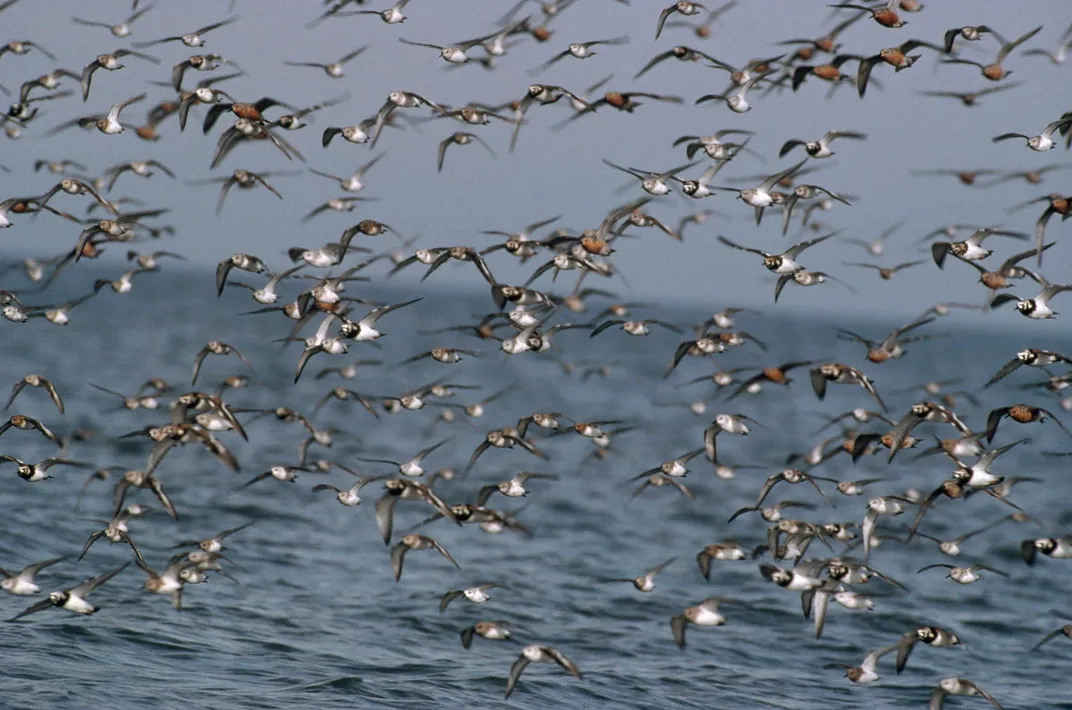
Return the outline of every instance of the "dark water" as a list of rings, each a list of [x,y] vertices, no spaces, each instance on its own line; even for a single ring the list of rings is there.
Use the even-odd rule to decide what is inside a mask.
[[[701,576],[693,557],[709,542],[735,538],[750,548],[766,540],[765,524],[755,515],[725,523],[732,511],[751,502],[766,476],[782,469],[786,452],[811,448],[818,411],[835,413],[871,403],[859,388],[832,386],[825,402],[817,402],[802,370],[787,389],[772,387],[694,416],[684,408],[656,408],[651,403],[700,398],[714,386],[674,387],[714,368],[689,358],[666,383],[660,377],[679,338],[662,330],[643,340],[612,331],[590,340],[584,332],[559,333],[560,352],[506,358],[490,344],[457,334],[420,338],[413,330],[460,323],[491,306],[487,297],[428,292],[424,302],[384,318],[382,349],[355,343],[348,356],[314,358],[299,386],[290,385],[300,346],[281,351],[288,324],[273,316],[238,316],[253,305],[244,290],[216,299],[208,275],[146,274],[130,295],[102,294],[74,312],[71,326],[3,323],[3,380],[38,371],[56,381],[69,409],[61,418],[39,389],[24,391],[11,410],[40,418],[62,436],[80,425],[98,430],[96,437],[73,444],[68,456],[102,466],[143,467],[148,445],[116,442],[117,435],[168,419],[166,410],[127,412],[88,382],[127,392],[156,375],[187,392],[194,354],[211,338],[232,343],[250,359],[264,385],[225,394],[232,407],[291,407],[309,414],[320,396],[337,383],[371,394],[394,394],[441,377],[482,389],[458,392],[453,401],[471,403],[506,388],[481,419],[434,426],[440,407],[374,418],[355,404],[330,402],[313,421],[342,429],[331,451],[314,447],[311,455],[349,463],[367,473],[389,473],[390,467],[359,463],[354,456],[402,458],[449,434],[453,440],[428,458],[426,468],[462,467],[484,433],[534,411],[556,410],[576,420],[619,419],[637,428],[614,439],[608,459],[588,459],[593,443],[576,435],[535,439],[552,457],[546,464],[520,451],[490,450],[466,479],[440,482],[436,489],[449,503],[473,499],[479,487],[525,469],[556,473],[559,481],[532,481],[526,499],[491,498],[492,507],[514,511],[534,535],[492,534],[439,521],[422,528],[454,553],[460,572],[433,552],[411,552],[398,584],[372,514],[378,483],[363,489],[364,505],[351,509],[310,488],[318,482],[350,485],[346,474],[301,474],[294,485],[270,479],[240,491],[240,484],[275,464],[295,464],[305,429],[268,418],[250,424],[248,445],[233,434],[220,435],[243,465],[236,476],[198,447],[175,448],[156,471],[181,513],[177,522],[159,513],[131,522],[132,535],[153,567],[163,568],[174,544],[251,521],[256,524],[228,539],[226,568],[240,583],[213,574],[208,584],[187,587],[183,612],[141,588],[144,577],[133,565],[90,597],[103,610],[89,618],[51,609],[2,628],[5,701],[13,707],[244,707],[793,708],[924,707],[937,679],[954,674],[973,679],[1010,708],[1070,707],[1066,674],[1072,647],[1062,636],[1036,654],[1027,650],[1061,621],[1072,582],[1070,562],[1044,559],[1031,569],[1019,559],[1019,542],[1043,534],[1033,523],[1008,523],[966,542],[960,560],[982,561],[1011,575],[958,586],[937,571],[915,574],[925,564],[949,561],[927,540],[877,547],[871,564],[910,588],[901,595],[876,580],[858,590],[876,593],[876,610],[856,613],[832,606],[821,641],[801,614],[799,596],[764,581],[755,561],[715,563],[710,583]],[[1021,347],[1072,348],[1061,328],[1004,336],[963,328],[952,315],[931,328],[950,335],[913,346],[905,358],[878,367],[864,361],[862,348],[832,340],[831,324],[741,315],[740,326],[771,343],[769,354],[745,345],[716,358],[726,368],[812,358],[844,360],[871,373],[896,417],[922,395],[893,391],[919,381],[956,377],[975,389]],[[69,586],[128,560],[129,548],[98,542],[77,565],[73,558],[111,508],[111,483],[93,482],[78,512],[74,511],[86,472],[54,468],[55,479],[27,485],[5,464],[0,482],[0,562],[8,571],[51,556],[73,556],[38,577],[44,592]],[[1059,536],[1069,525],[1067,460],[1042,457],[1040,451],[1072,449],[1056,426],[1005,424],[997,435],[1001,444],[1029,435],[1034,441],[1000,459],[994,471],[1043,479],[1014,489],[1012,499]],[[748,437],[719,438],[724,463],[761,465],[722,481],[701,456],[685,481],[697,497],[692,502],[668,488],[650,489],[631,503],[630,476],[701,445],[702,432],[717,411],[743,412],[765,423]],[[824,663],[852,663],[921,623],[954,629],[967,650],[918,648],[902,676],[883,658],[878,683],[857,688]],[[904,453],[888,467],[883,457],[830,460],[817,473],[839,479],[881,477],[870,495],[932,489],[952,468],[938,456],[915,462]],[[579,665],[585,677],[577,682],[552,665],[531,665],[509,702],[502,699],[507,673],[523,644],[478,639],[463,651],[457,632],[478,619],[510,619],[518,642],[554,645]],[[319,368],[366,356],[395,362],[436,344],[483,348],[490,356],[451,366],[425,361],[399,369],[369,368],[355,380],[313,379]],[[1006,516],[1009,508],[983,495],[939,505],[920,528],[944,539]],[[684,652],[673,644],[668,618],[708,596],[733,597],[723,628],[690,628]],[[865,497],[823,502],[814,491],[781,484],[769,500],[799,499],[819,504],[797,516],[815,522],[863,520]],[[1058,401],[1014,388],[1039,377],[1025,368],[962,411],[970,427],[981,428],[989,408],[1024,398],[1060,411]],[[0,451],[34,462],[55,450],[35,433],[10,430],[0,438]],[[482,608],[460,599],[440,614],[437,601],[446,590],[485,580],[502,583]],[[635,575],[675,555],[650,595],[604,579]],[[236,359],[209,357],[197,390],[245,370]],[[400,503],[395,538],[432,513],[426,505]],[[565,374],[561,360],[614,363],[607,377]],[[392,302],[410,294],[358,286],[353,293]],[[3,595],[1,614],[14,615],[34,600]],[[659,317],[687,324],[708,314],[663,310]],[[878,338],[894,323],[848,324]],[[982,700],[953,698],[949,706],[980,707]],[[149,491],[135,491],[130,499],[157,505]],[[920,430],[947,436],[950,429],[927,425]],[[810,555],[830,554],[816,542]]]

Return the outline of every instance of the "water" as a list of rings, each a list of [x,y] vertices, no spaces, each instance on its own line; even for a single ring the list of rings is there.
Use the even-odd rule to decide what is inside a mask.
[[[490,307],[488,297],[420,289],[425,301],[384,317],[382,349],[355,344],[344,358],[315,357],[298,386],[290,385],[299,350],[267,341],[285,336],[288,325],[275,316],[239,316],[256,305],[238,288],[217,300],[209,274],[177,271],[141,275],[132,294],[103,293],[73,312],[71,326],[4,324],[3,371],[6,382],[33,371],[54,379],[68,407],[61,418],[41,390],[26,390],[10,410],[40,418],[61,436],[80,426],[98,430],[88,441],[73,443],[69,457],[102,466],[142,467],[148,446],[114,437],[168,419],[165,410],[128,412],[88,382],[125,392],[156,375],[187,392],[193,357],[208,339],[223,339],[249,357],[263,385],[224,394],[236,408],[288,406],[308,414],[329,387],[339,383],[370,395],[392,395],[441,377],[482,388],[458,393],[453,401],[471,403],[505,388],[481,420],[434,425],[440,407],[374,418],[356,404],[331,402],[312,421],[344,430],[331,450],[313,447],[312,454],[382,474],[390,467],[356,462],[355,455],[403,460],[441,437],[454,437],[426,460],[426,468],[463,467],[484,432],[536,411],[555,410],[577,420],[619,419],[637,428],[614,439],[611,457],[593,461],[591,441],[575,435],[534,439],[552,458],[546,464],[521,451],[489,450],[466,479],[440,482],[435,489],[449,502],[472,500],[480,487],[524,469],[556,473],[561,481],[530,481],[527,499],[491,498],[490,506],[516,512],[533,537],[436,522],[421,529],[452,551],[460,572],[433,552],[410,552],[398,584],[373,518],[378,483],[363,489],[364,504],[350,510],[311,486],[321,482],[350,485],[346,474],[300,473],[296,485],[269,479],[242,490],[241,484],[274,464],[295,464],[305,429],[268,418],[249,424],[250,443],[223,433],[243,467],[236,476],[198,447],[175,448],[156,471],[180,511],[177,523],[160,513],[131,523],[132,535],[151,565],[163,569],[174,544],[252,521],[256,524],[228,539],[225,567],[238,583],[214,574],[206,585],[186,587],[184,611],[140,588],[145,576],[133,565],[89,597],[102,611],[86,618],[53,609],[4,626],[5,700],[18,707],[229,707],[802,708],[923,707],[939,678],[952,674],[974,679],[1008,707],[1069,707],[1062,679],[1072,649],[1062,636],[1032,655],[1029,648],[1056,626],[1072,579],[1069,563],[1043,558],[1031,569],[1019,559],[1019,542],[1043,534],[1036,525],[1008,523],[966,542],[961,560],[980,561],[1007,572],[970,586],[955,585],[938,571],[915,574],[925,564],[950,561],[925,539],[876,548],[871,564],[910,588],[904,595],[876,580],[862,588],[877,595],[875,611],[854,613],[832,606],[821,641],[801,614],[799,597],[762,579],[756,561],[715,562],[710,583],[698,571],[694,557],[706,543],[733,538],[750,548],[766,540],[765,524],[755,515],[725,523],[731,512],[752,502],[765,477],[783,468],[785,453],[811,448],[818,411],[833,413],[872,403],[860,388],[833,386],[820,404],[800,369],[788,388],[767,386],[760,395],[715,403],[704,417],[650,402],[686,401],[714,388],[674,389],[713,367],[689,357],[666,382],[661,377],[679,338],[663,330],[641,340],[613,330],[591,340],[583,331],[558,334],[560,352],[507,358],[486,343],[458,334],[418,338],[413,331],[460,323]],[[724,368],[814,358],[846,361],[868,371],[896,417],[922,395],[892,393],[914,382],[955,377],[974,390],[1023,346],[1072,349],[1067,335],[1003,335],[965,328],[953,315],[929,328],[950,335],[913,345],[905,358],[879,366],[865,362],[862,347],[830,338],[831,322],[742,315],[738,325],[771,344],[767,354],[747,345],[716,358]],[[5,464],[0,479],[0,563],[8,570],[57,555],[72,556],[39,576],[44,591],[67,587],[130,559],[129,548],[100,541],[76,564],[86,537],[111,513],[111,483],[93,482],[75,511],[87,472],[56,467],[53,480],[27,485]],[[1006,420],[996,442],[1029,436],[1034,440],[999,460],[994,471],[1044,479],[1015,488],[1013,500],[1059,536],[1070,522],[1065,464],[1039,452],[1072,449],[1072,443],[1051,423],[1020,427]],[[719,437],[720,456],[726,463],[762,465],[720,481],[702,456],[692,461],[687,479],[694,502],[667,488],[650,489],[632,502],[630,476],[701,445],[702,432],[717,411],[743,412],[764,423],[747,437]],[[833,458],[816,472],[840,480],[881,477],[869,495],[932,490],[953,468],[938,456],[917,462],[903,453],[888,467],[882,458]],[[824,663],[855,663],[921,623],[951,628],[967,650],[917,648],[902,676],[883,658],[879,683],[857,688]],[[463,651],[458,631],[479,619],[510,619],[518,641],[554,645],[579,665],[585,677],[577,681],[552,665],[531,665],[510,700],[502,700],[507,674],[522,644],[479,639]],[[394,363],[436,344],[482,348],[489,356],[448,367],[428,360],[401,368],[368,368],[355,380],[313,379],[320,368],[366,356]],[[963,502],[941,502],[920,528],[945,540],[998,519],[1011,510],[986,495]],[[786,511],[811,522],[862,521],[865,498],[834,497],[835,510],[803,486],[778,485],[768,501],[793,498],[818,504],[815,510]],[[717,594],[741,601],[723,608],[729,623],[719,629],[690,627],[685,651],[674,646],[668,620],[685,607]],[[1039,375],[1024,368],[961,410],[969,425],[982,428],[986,410],[1023,398],[1059,410],[1056,400],[1014,389]],[[7,431],[0,450],[33,462],[55,450],[34,432]],[[502,584],[482,608],[458,599],[440,614],[437,601],[445,591],[488,579]],[[208,390],[227,375],[247,372],[235,358],[208,357],[196,389]],[[675,555],[650,595],[606,578],[633,576]],[[405,502],[397,507],[395,539],[433,512],[425,505]],[[566,375],[560,360],[614,363],[608,377]],[[405,288],[357,285],[354,294],[393,303],[413,296]],[[679,323],[698,321],[708,313],[654,308],[650,314]],[[897,323],[838,323],[877,338]],[[80,264],[63,288],[81,288],[97,267]],[[0,613],[12,616],[34,600],[3,595]],[[130,500],[157,505],[149,491],[133,491]],[[950,428],[926,425],[919,430],[949,437]],[[949,705],[975,707],[981,701],[954,698]],[[810,555],[830,554],[816,542]]]

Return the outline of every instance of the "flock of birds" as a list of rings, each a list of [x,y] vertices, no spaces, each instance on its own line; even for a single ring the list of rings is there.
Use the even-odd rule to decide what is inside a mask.
[[[804,151],[806,159],[731,187],[715,179],[740,153],[755,155],[752,130],[739,128],[679,138],[687,163],[648,170],[604,160],[608,169],[629,175],[636,197],[609,209],[602,223],[580,231],[553,226],[560,218],[541,219],[514,232],[489,231],[468,245],[419,246],[386,223],[366,217],[320,248],[293,247],[285,255],[235,253],[218,262],[216,288],[249,290],[255,309],[289,325],[297,383],[315,363],[319,380],[339,382],[306,409],[241,407],[241,389],[258,384],[250,361],[228,342],[212,340],[193,358],[191,385],[154,378],[131,393],[92,384],[127,410],[145,412],[145,427],[123,435],[152,446],[142,470],[92,466],[68,455],[89,432],[53,433],[54,418],[12,414],[0,427],[4,461],[27,482],[54,486],[53,473],[67,466],[93,470],[87,482],[112,481],[112,517],[89,536],[78,560],[99,540],[128,545],[147,592],[165,596],[181,610],[184,590],[225,571],[224,545],[252,521],[200,540],[175,541],[180,552],[155,569],[142,555],[131,524],[154,509],[131,499],[151,495],[176,520],[183,503],[168,496],[169,454],[177,445],[199,448],[232,471],[241,465],[226,443],[262,419],[306,429],[298,461],[271,466],[244,485],[295,482],[298,472],[342,472],[345,483],[314,485],[346,507],[359,507],[366,486],[379,488],[374,515],[397,583],[409,565],[458,564],[430,525],[471,525],[486,532],[532,534],[515,513],[496,508],[498,501],[539,495],[569,468],[553,458],[558,436],[583,437],[593,458],[610,458],[614,440],[632,430],[628,415],[585,421],[541,409],[487,431],[463,467],[424,468],[449,439],[435,441],[404,461],[361,456],[349,462],[315,458],[340,431],[315,424],[320,408],[335,401],[354,403],[375,418],[429,408],[444,422],[481,420],[504,391],[461,405],[450,398],[478,388],[448,374],[398,394],[378,393],[374,374],[361,392],[346,385],[383,364],[365,355],[380,337],[392,337],[392,313],[426,307],[421,298],[382,304],[346,295],[352,284],[423,269],[421,282],[449,263],[460,262],[490,293],[486,316],[436,331],[443,344],[407,358],[402,365],[432,360],[446,370],[487,367],[496,353],[466,346],[462,336],[476,338],[507,356],[555,357],[555,335],[572,329],[602,339],[678,334],[666,348],[667,380],[685,360],[713,361],[736,347],[765,352],[766,344],[736,326],[749,309],[725,308],[691,331],[668,319],[635,314],[642,306],[614,301],[615,253],[648,228],[678,241],[698,235],[714,211],[697,210],[673,224],[651,213],[677,191],[692,200],[733,192],[757,223],[780,209],[782,235],[797,227],[815,234],[786,248],[759,249],[742,230],[733,239],[713,234],[742,269],[756,268],[752,254],[775,276],[774,302],[785,289],[832,283],[856,293],[843,278],[803,265],[818,247],[840,241],[880,258],[896,224],[872,242],[842,236],[817,218],[856,205],[857,197],[803,180],[839,149],[876,138],[852,129],[784,141],[778,159]],[[1009,303],[1030,320],[1050,320],[1067,285],[1046,280],[1042,263],[1063,259],[1047,231],[1072,216],[1072,196],[1053,192],[1012,207],[1039,210],[1031,234],[995,225],[954,225],[923,237],[931,257],[901,263],[845,262],[888,281],[907,268],[976,269],[987,301],[941,303],[879,340],[840,328],[835,337],[865,345],[867,366],[805,360],[723,369],[682,384],[705,393],[687,406],[707,418],[715,396],[725,399],[694,448],[636,475],[634,497],[664,486],[692,499],[687,474],[731,476],[718,451],[763,424],[736,410],[742,399],[787,386],[793,371],[806,371],[819,401],[831,384],[857,387],[860,407],[828,417],[827,428],[840,428],[765,480],[754,503],[716,527],[731,536],[708,545],[695,558],[705,579],[724,561],[756,560],[763,579],[799,596],[818,638],[832,603],[850,611],[874,609],[867,585],[906,591],[903,583],[881,572],[880,543],[934,544],[951,562],[924,565],[963,585],[1006,572],[981,562],[958,561],[967,540],[1002,525],[1039,523],[1016,503],[1015,487],[1033,479],[996,474],[1001,455],[1031,439],[1006,437],[1015,426],[1051,422],[1071,438],[1058,416],[1042,405],[1011,402],[990,412],[982,429],[969,426],[959,404],[977,395],[929,383],[925,398],[905,409],[888,409],[872,369],[905,355],[911,343],[937,336],[933,321],[960,309],[985,311]],[[73,18],[103,48],[107,31],[130,46],[86,58],[84,67],[33,76],[31,61],[55,60],[48,43],[12,38],[0,50],[0,89],[13,100],[2,124],[9,139],[74,129],[165,144],[170,132],[201,130],[207,135],[225,118],[210,163],[214,169],[240,150],[274,153],[287,165],[307,160],[294,143],[303,136],[319,136],[319,151],[353,151],[423,125],[461,124],[438,145],[437,170],[449,170],[447,150],[475,143],[499,157],[482,135],[489,124],[509,127],[511,151],[547,107],[568,105],[564,124],[683,98],[640,91],[608,91],[535,83],[500,105],[450,103],[453,97],[394,90],[363,121],[312,129],[313,115],[350,101],[349,92],[308,107],[222,88],[245,74],[237,60],[201,48],[244,26],[235,14],[173,36],[126,42],[151,20],[153,6],[137,1],[119,22]],[[1061,65],[1072,45],[1072,26],[1064,31],[1054,52],[1037,43],[1040,31],[980,25],[934,28],[918,0],[891,0],[880,5],[834,4],[837,27],[815,38],[779,40],[772,56],[732,65],[685,45],[666,48],[665,35],[685,28],[701,41],[750,5],[733,0],[715,9],[683,0],[649,12],[657,49],[635,75],[668,70],[670,60],[709,68],[727,81],[725,91],[696,98],[742,116],[772,94],[812,91],[816,83],[881,102],[867,86],[897,81],[925,57],[949,76],[977,66],[982,78],[974,90],[923,92],[973,106],[990,94],[1016,90],[1012,68],[1039,56]],[[33,256],[4,273],[0,302],[5,320],[29,328],[68,324],[81,304],[106,289],[125,295],[182,253],[168,249],[138,250],[134,245],[171,239],[177,230],[159,221],[169,212],[113,193],[139,179],[176,178],[163,160],[121,162],[97,174],[74,159],[37,159],[22,183],[42,186],[0,201],[0,224],[15,238],[26,221],[40,219],[72,238],[63,254]],[[546,43],[548,57],[531,75],[642,43],[640,36],[587,39],[562,46],[574,0],[516,4],[489,34],[443,45],[412,40],[399,26],[424,0],[374,10],[357,0],[328,2],[308,30],[356,16],[376,16],[407,47],[405,61],[436,61],[419,50],[432,49],[449,65],[479,64],[491,71],[520,43]],[[894,458],[913,447],[935,474],[933,490],[894,490],[890,478],[839,480],[816,473],[833,456]],[[852,683],[874,683],[892,654],[899,674],[918,645],[942,650],[962,644],[952,629],[924,625],[890,632],[892,643],[843,668]],[[992,386],[1021,369],[1046,373],[1032,388],[1053,395],[1054,409],[1072,410],[1072,356],[1031,346],[1020,351],[982,387]],[[47,289],[113,244],[128,245],[129,271],[64,304],[50,302]],[[440,481],[461,480],[499,448],[525,451],[535,467],[471,489],[469,502],[448,502],[435,487]],[[967,507],[990,497],[1006,509],[1007,516],[948,541],[925,532],[936,508]],[[1053,116],[1023,116],[1022,131],[993,136],[993,142],[1024,141],[1024,151],[1045,152],[1072,145],[1072,111]],[[129,562],[43,596],[11,619],[51,609],[89,616],[97,610],[89,595],[124,572]],[[382,153],[346,176],[308,168],[346,194],[318,205],[305,218],[366,208],[362,192]],[[7,410],[46,395],[61,418],[71,373],[26,374],[13,384]],[[710,596],[669,619],[668,641],[686,649],[686,630],[724,625],[723,606],[744,601]],[[583,673],[566,648],[526,644],[504,675],[507,698],[530,663],[552,663],[579,680]],[[283,197],[271,181],[287,172],[239,170],[199,182],[219,184],[218,212],[234,187]],[[42,576],[71,555],[4,570],[0,588],[13,595],[38,596]],[[142,125],[130,123],[132,108],[149,101],[149,91],[128,98],[109,95],[109,72],[143,72],[156,97]],[[970,185],[989,175],[995,186],[1016,180],[1035,185],[1067,165],[1049,165],[1016,172],[938,170]],[[1072,558],[1072,536],[1022,535],[1023,560]],[[947,696],[979,696],[1000,709],[992,688],[951,675],[935,686],[929,707],[941,708]],[[511,640],[511,622],[480,617],[460,632],[461,642]],[[731,538],[734,520],[754,513],[770,525],[764,545],[749,548]],[[439,611],[454,603],[485,604],[500,584],[481,581],[443,594]],[[24,445],[9,428],[46,439],[56,451],[36,463],[9,453]],[[862,497],[857,521],[832,523],[823,511],[838,497]],[[397,503],[428,510],[420,527],[398,536],[392,524]],[[325,63],[286,61],[340,79],[365,46]],[[203,364],[230,357],[245,370],[213,386],[201,374]],[[497,258],[533,266],[525,283],[507,284],[496,279]],[[861,46],[851,36],[865,22],[889,29],[889,47]],[[633,577],[616,578],[646,595],[675,556]],[[43,117],[69,106],[74,118],[42,130]],[[798,483],[814,502],[771,498]],[[88,115],[76,105],[114,101],[108,113]],[[554,291],[558,276],[575,276],[567,294]],[[1039,641],[1072,636],[1072,621]],[[396,249],[373,250],[377,238],[399,240]],[[816,510],[812,521],[788,517],[793,510]]]

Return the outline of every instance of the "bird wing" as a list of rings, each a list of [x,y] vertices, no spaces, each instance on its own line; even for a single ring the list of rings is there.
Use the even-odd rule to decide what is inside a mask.
[[[505,697],[508,698],[513,691],[523,671],[530,663],[529,659],[522,655],[512,664],[506,686]]]
[[[75,596],[84,597],[123,571],[129,564],[128,562],[110,571],[84,581],[80,584],[70,590],[70,595]]]

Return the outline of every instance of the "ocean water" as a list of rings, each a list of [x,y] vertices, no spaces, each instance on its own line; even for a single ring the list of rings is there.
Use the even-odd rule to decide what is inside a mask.
[[[468,475],[435,484],[447,502],[473,501],[479,488],[525,470],[557,474],[558,481],[531,480],[525,499],[490,498],[490,507],[514,512],[533,534],[489,533],[439,520],[421,528],[453,553],[460,570],[433,552],[411,552],[397,584],[373,515],[381,483],[362,489],[363,505],[347,509],[313,484],[350,485],[346,473],[300,473],[294,485],[271,479],[240,487],[272,465],[295,465],[305,429],[267,417],[248,424],[249,443],[230,432],[219,435],[242,464],[236,475],[198,447],[177,447],[156,471],[180,512],[178,522],[162,514],[150,491],[136,490],[127,498],[159,509],[130,523],[131,533],[151,566],[162,570],[176,543],[253,522],[226,540],[225,576],[186,589],[183,611],[141,588],[145,577],[133,564],[89,598],[102,609],[90,618],[51,609],[3,626],[4,704],[21,708],[285,708],[608,708],[922,708],[940,677],[959,675],[978,682],[1009,708],[1071,707],[1065,675],[1072,647],[1063,636],[1034,654],[1028,649],[1062,622],[1072,578],[1072,563],[1044,558],[1030,568],[1018,556],[1022,539],[1066,532],[1071,521],[1066,459],[1041,457],[1041,451],[1072,450],[1072,441],[1053,424],[1001,425],[996,444],[1032,437],[995,464],[994,471],[1042,479],[1015,488],[1010,498],[1045,525],[1007,523],[965,542],[962,557],[1009,573],[963,587],[922,565],[948,561],[930,541],[886,542],[872,552],[871,564],[909,588],[905,594],[875,579],[857,588],[877,597],[873,612],[831,608],[821,640],[801,613],[800,597],[761,578],[758,560],[714,563],[710,582],[703,579],[694,557],[707,543],[734,538],[750,549],[766,540],[766,526],[757,514],[726,522],[733,511],[752,502],[765,477],[784,468],[786,453],[811,448],[821,416],[872,403],[860,387],[833,386],[819,403],[801,368],[787,387],[770,386],[728,402],[724,390],[703,416],[655,403],[684,402],[714,393],[713,384],[680,385],[712,370],[812,359],[845,361],[869,372],[896,418],[923,395],[896,389],[933,379],[961,378],[959,388],[976,389],[1022,346],[1070,350],[1069,336],[1055,328],[999,335],[949,315],[928,329],[939,337],[911,345],[905,358],[878,366],[865,361],[862,347],[832,338],[833,322],[741,314],[738,325],[768,343],[768,353],[748,344],[711,359],[687,358],[667,380],[662,376],[680,337],[663,329],[637,339],[613,329],[593,339],[582,331],[561,331],[554,352],[506,357],[491,343],[457,333],[419,337],[417,331],[463,323],[492,307],[487,295],[420,290],[425,300],[382,318],[380,347],[355,343],[346,357],[315,356],[298,385],[291,384],[301,345],[270,342],[286,336],[290,324],[278,315],[239,315],[257,305],[239,288],[217,300],[209,273],[177,269],[141,275],[130,295],[104,292],[73,312],[70,326],[3,323],[3,374],[10,383],[32,370],[53,379],[68,408],[60,417],[41,390],[26,389],[9,411],[38,417],[61,436],[83,426],[95,435],[71,445],[68,457],[98,466],[144,467],[149,444],[119,435],[168,420],[166,409],[127,411],[89,383],[128,393],[153,375],[189,392],[193,357],[210,338],[229,342],[248,357],[260,384],[224,393],[231,407],[290,407],[340,431],[331,450],[313,446],[311,457],[335,459],[369,474],[389,474],[392,467],[356,461],[359,456],[402,460],[444,437],[451,440],[425,460],[426,468],[463,467],[484,433],[535,411],[557,411],[574,420],[617,420],[633,429],[614,438],[607,458],[594,460],[592,441],[573,434],[532,438],[551,457],[546,463],[520,450],[488,450]],[[0,470],[0,565],[10,571],[53,556],[71,556],[38,576],[44,592],[69,586],[130,560],[129,547],[99,541],[76,563],[85,540],[111,512],[113,481],[90,483],[77,510],[87,471],[56,467],[52,479],[28,485],[6,464]],[[336,383],[370,395],[392,395],[441,378],[479,390],[459,390],[451,401],[468,404],[502,391],[481,419],[438,422],[440,406],[375,418],[358,405],[331,401],[313,417],[315,402]],[[635,474],[702,445],[702,431],[719,411],[745,413],[760,422],[747,437],[719,436],[719,458],[728,465],[755,465],[721,480],[703,455],[693,460],[685,480],[695,501],[667,488],[649,489],[632,501]],[[870,495],[932,490],[953,468],[939,456],[916,461],[905,451],[889,466],[884,456],[830,459],[814,472],[841,480],[878,477]],[[856,687],[827,663],[851,663],[923,623],[949,627],[964,641],[965,649],[916,649],[903,675],[894,674],[892,656],[880,661],[878,683]],[[920,528],[945,540],[1001,518],[1012,509],[983,495],[937,505]],[[777,485],[766,503],[796,498],[817,507],[785,513],[811,522],[862,521],[866,497],[847,498],[823,484],[835,507],[804,486]],[[989,408],[1025,399],[1061,411],[1053,396],[1016,390],[1040,375],[1025,368],[958,408],[970,427],[981,428]],[[581,667],[581,681],[548,664],[530,664],[509,701],[502,697],[509,668],[525,643],[552,644]],[[722,628],[689,627],[685,650],[674,645],[669,617],[709,596],[731,597]],[[0,437],[0,451],[32,462],[56,451],[36,433],[10,430]],[[513,622],[514,641],[476,640],[466,652],[458,631],[481,618]],[[433,345],[480,348],[486,355],[449,366],[430,361],[394,366]],[[502,584],[481,607],[458,599],[440,614],[440,595],[482,580]],[[207,358],[196,389],[207,390],[228,375],[249,373],[236,358]],[[385,360],[348,381],[314,377],[321,368],[367,357]],[[401,502],[396,509],[395,540],[434,512],[424,504]],[[349,293],[385,303],[413,297],[406,287],[356,284]],[[632,577],[673,556],[649,595],[608,578]],[[709,312],[655,306],[645,312],[682,325],[702,320]],[[877,338],[895,324],[876,321],[838,324]],[[0,614],[12,616],[37,599],[0,595]],[[80,264],[62,288],[78,288],[98,267]],[[581,378],[584,365],[610,363],[607,374]],[[901,528],[914,511],[881,522],[880,531]],[[592,300],[588,314],[563,317],[579,323],[605,305]],[[924,425],[916,433],[947,435],[947,426]],[[980,706],[982,699],[952,698],[950,706]],[[833,554],[816,541],[808,556]]]

